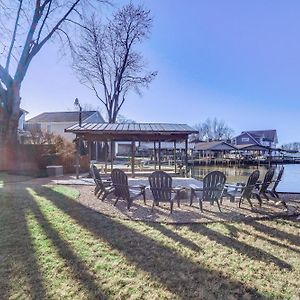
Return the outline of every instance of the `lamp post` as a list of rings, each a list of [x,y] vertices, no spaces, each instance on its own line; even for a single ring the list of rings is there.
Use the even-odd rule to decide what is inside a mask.
[[[79,100],[77,97],[74,102],[74,106],[78,107],[79,109],[79,127],[83,126],[82,125],[82,108],[79,102]]]
[[[77,141],[76,154],[76,176],[77,180],[79,178],[80,164],[80,159],[79,155],[80,149],[80,143],[81,141],[80,136]],[[81,127],[82,123],[82,108],[79,102],[79,100],[77,97],[74,102],[74,106],[79,108],[79,127]]]

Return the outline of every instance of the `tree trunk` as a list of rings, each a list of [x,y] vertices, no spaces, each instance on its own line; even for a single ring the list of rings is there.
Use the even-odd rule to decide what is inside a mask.
[[[0,112],[0,166],[0,170],[13,170],[17,167],[16,165],[17,163],[16,156],[18,145],[18,127],[20,108],[20,84],[13,82],[7,90],[6,97],[4,103],[6,103],[4,107]]]

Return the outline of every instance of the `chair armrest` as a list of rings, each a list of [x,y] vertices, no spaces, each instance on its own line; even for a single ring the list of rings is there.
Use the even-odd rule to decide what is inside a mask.
[[[142,184],[139,184],[135,185],[129,185],[129,188],[136,189],[145,189],[146,187],[147,186]]]
[[[185,191],[185,187],[180,187],[182,186],[178,187],[180,186],[176,187],[172,187],[171,192],[172,193],[176,195],[177,195],[181,192]]]
[[[189,187],[193,190],[198,191],[200,191],[204,188],[198,186],[194,184],[190,184]]]

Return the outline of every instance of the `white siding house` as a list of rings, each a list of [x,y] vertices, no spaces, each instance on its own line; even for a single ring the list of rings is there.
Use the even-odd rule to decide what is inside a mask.
[[[52,133],[63,137],[70,141],[74,139],[75,135],[71,133],[67,133],[63,130],[79,122],[79,112],[45,112],[26,121],[26,126],[29,130],[31,126],[39,129],[45,132]],[[98,111],[82,111],[82,123],[100,123],[105,122],[101,115]]]

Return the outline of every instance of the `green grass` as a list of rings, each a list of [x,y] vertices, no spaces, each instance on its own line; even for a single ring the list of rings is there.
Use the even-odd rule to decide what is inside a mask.
[[[0,299],[42,299],[46,298],[59,299],[193,299],[300,299],[300,224],[291,220],[255,221],[247,223],[216,223],[207,225],[199,224],[176,226],[113,219],[95,212],[77,202],[78,192],[71,188],[60,186],[51,187],[27,186],[25,184],[9,185],[4,184],[0,191]]]

